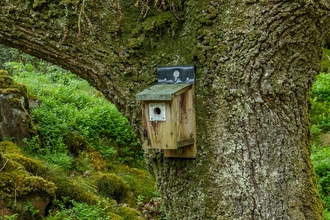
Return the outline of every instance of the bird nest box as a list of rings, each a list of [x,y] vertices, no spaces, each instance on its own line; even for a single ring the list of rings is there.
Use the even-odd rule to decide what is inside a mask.
[[[165,157],[195,158],[197,153],[196,146],[196,132],[195,101],[195,89],[194,84],[195,66],[172,66],[170,67],[157,67],[158,79],[158,83],[144,90],[136,95],[136,100],[142,102],[142,121],[143,147],[146,149],[163,149]]]

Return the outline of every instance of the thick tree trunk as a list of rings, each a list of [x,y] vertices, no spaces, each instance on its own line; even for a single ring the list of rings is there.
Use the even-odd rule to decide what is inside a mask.
[[[67,68],[88,81],[98,89],[126,115],[137,130],[140,122],[140,110],[134,98],[135,94],[153,83],[156,77],[155,70],[157,65],[193,64],[197,66],[196,85],[197,129],[198,158],[190,160],[164,158],[162,152],[150,150],[146,155],[149,166],[157,179],[159,189],[164,200],[164,206],[169,219],[322,219],[322,203],[317,192],[315,175],[310,160],[310,144],[308,92],[319,69],[323,38],[329,23],[329,1],[247,1],[176,1],[172,4],[158,0],[160,12],[149,10],[146,18],[138,18],[147,10],[146,1],[138,1],[143,8],[134,7],[134,1],[123,1],[120,6],[114,1],[50,1],[35,1],[35,8],[27,2],[10,0],[1,2],[0,43],[21,49],[26,52]]]

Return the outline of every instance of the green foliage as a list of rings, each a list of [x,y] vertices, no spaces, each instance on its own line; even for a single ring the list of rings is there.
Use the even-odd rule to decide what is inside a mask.
[[[83,173],[88,170],[92,170],[91,164],[89,162],[89,155],[85,152],[81,152],[77,158],[75,159],[74,164],[75,164],[74,166],[78,172]]]
[[[140,194],[139,196],[138,194],[137,201],[137,205],[139,205],[143,204],[144,200],[145,200],[145,196],[144,196]]]
[[[330,146],[322,145],[322,142],[326,142],[320,137],[326,138],[323,134],[329,132],[330,128],[330,74],[326,73],[322,73],[317,76],[317,80],[313,85],[311,93],[310,91],[311,103],[311,123],[312,121],[311,131],[314,145],[312,151],[311,159],[316,173],[318,178],[317,180],[317,184],[320,195],[324,202],[325,206],[324,215],[325,219],[330,219],[330,152]],[[324,52],[323,66],[323,70],[328,70],[328,68],[324,69],[324,67],[330,65],[325,65],[326,61],[325,56],[326,55]]]
[[[83,220],[105,220],[109,219],[114,220],[128,220],[143,219],[141,213],[135,209],[130,208],[126,206],[120,206],[115,209],[103,204],[105,202],[99,202],[95,205],[91,205],[84,203],[80,203],[73,200],[70,200],[64,196],[61,200],[54,199],[53,205],[59,208],[55,208],[60,211],[53,212],[47,217],[44,219],[51,220],[78,220],[76,219]]]
[[[325,209],[323,213],[324,217],[324,219],[329,220],[330,218],[330,212],[329,211]]]
[[[33,216],[35,216],[38,212],[39,214],[39,210],[36,210],[31,202],[29,202],[31,201],[27,202],[28,209],[32,215]]]
[[[37,136],[35,136],[28,140],[29,139],[25,138],[23,140],[24,145],[25,143],[25,150],[30,153],[35,152],[39,150],[40,150],[40,144]]]
[[[105,220],[110,219],[109,215],[106,211],[107,207],[101,207],[100,202],[95,205],[91,205],[84,203],[80,203],[73,200],[69,201],[71,205],[67,208],[66,205],[68,199],[64,197],[64,201],[56,200],[54,200],[54,204],[60,208],[60,211],[52,213],[45,219],[50,220],[77,220],[75,219],[84,220]]]
[[[311,121],[313,125],[312,129],[312,133],[315,135],[319,134],[323,130],[329,130],[330,128],[330,74],[322,73],[317,76],[317,80],[316,81],[313,85],[311,93],[310,92],[312,106],[311,111]]]
[[[66,170],[71,170],[73,161],[72,156],[76,156],[89,145],[98,150],[107,158],[109,162],[116,160],[119,162],[134,163],[142,158],[142,150],[126,118],[119,113],[115,106],[107,101],[100,92],[97,91],[86,82],[82,80],[75,75],[55,66],[49,66],[45,69],[46,73],[41,72],[30,64],[25,64],[14,62],[8,62],[6,65],[7,69],[11,72],[15,80],[25,84],[28,89],[29,96],[36,97],[41,100],[41,105],[31,110],[32,116],[37,128],[39,136],[42,142],[42,146],[40,146],[33,140],[28,142],[30,152],[37,152],[42,158],[61,166]]]
[[[330,101],[330,75],[326,73],[321,73],[317,76],[317,80],[314,83],[312,87],[311,95],[313,98],[317,98],[318,101]]]
[[[49,162],[51,162],[60,166],[64,171],[68,171],[72,168],[73,158],[68,155],[66,150],[65,145],[61,144],[55,148],[48,147],[44,148],[40,151],[41,155],[38,155],[42,158]]]
[[[12,54],[10,49],[0,44],[0,69],[4,69],[5,68],[4,63],[10,61],[12,61]]]
[[[330,210],[330,147],[321,148],[313,147],[313,153],[311,157],[314,167],[316,173],[318,177],[318,186],[319,192],[321,196],[325,203],[325,207]]]
[[[321,133],[330,130],[330,74],[328,73],[330,69],[330,50],[325,48],[324,48],[323,52],[322,61],[322,71],[324,71],[317,76],[317,80],[313,83],[312,90],[310,93],[310,98],[312,106],[311,111],[311,121],[312,123],[311,132],[315,141]]]
[[[50,203],[50,214],[44,219],[142,219],[141,213],[135,209],[117,203],[124,203],[136,207],[136,201],[145,202],[155,195],[155,185],[154,180],[148,172],[136,169],[130,169],[127,165],[142,165],[142,150],[126,118],[121,115],[114,106],[105,99],[102,94],[74,75],[58,67],[23,54],[18,56],[25,61],[13,59],[3,65],[15,80],[26,85],[29,98],[38,101],[34,107],[30,107],[30,112],[38,132],[38,136],[23,141],[24,145],[19,148],[8,141],[0,142],[0,152],[4,159],[2,163],[8,158],[8,163],[0,176],[0,188],[7,191],[0,192],[0,199],[7,195],[5,202],[11,207],[16,201],[12,200],[16,190],[19,196],[28,196],[32,193],[45,192],[53,198],[68,198]],[[31,218],[40,214],[31,204],[20,203],[18,199],[16,211],[21,215],[27,215]],[[128,167],[123,170],[119,168],[118,175],[108,173],[117,166]],[[97,202],[107,200],[101,205]],[[7,218],[15,219],[14,215]]]
[[[0,220],[16,220],[19,216],[17,213],[9,216],[5,215],[6,216],[0,216]]]
[[[38,157],[45,160],[46,161],[53,163],[61,167],[64,171],[68,171],[72,168],[73,158],[68,155],[67,152],[67,148],[62,142],[58,142],[58,144],[54,146],[56,147],[46,146],[42,148],[41,148],[37,140],[38,137],[35,137],[30,140],[23,139],[24,143],[25,142],[26,146],[24,147],[25,151]]]
[[[6,46],[0,44],[0,69],[7,69],[7,70],[12,76],[12,70],[7,66],[8,62],[13,62],[17,65],[21,64],[22,67],[16,67],[24,69],[24,71],[31,72],[36,68],[40,71],[45,71],[48,66],[54,66],[49,63],[42,60],[34,57],[30,55],[24,53],[16,49],[6,47]]]

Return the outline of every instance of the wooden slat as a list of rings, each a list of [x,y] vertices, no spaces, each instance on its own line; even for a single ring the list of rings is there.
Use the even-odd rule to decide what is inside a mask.
[[[195,141],[194,142],[194,138],[189,138],[191,139],[179,140],[177,143],[177,147],[179,148],[187,146],[193,145]]]
[[[179,98],[178,103],[182,102],[181,111],[181,116],[179,116],[179,123],[177,124],[178,128],[177,129],[178,133],[177,134],[177,138],[178,142],[177,143],[179,146],[186,145],[182,147],[183,152],[181,153],[175,149],[171,150],[164,150],[164,156],[167,157],[190,158],[196,158],[197,153],[196,142],[196,126],[195,105],[194,86],[188,91],[177,97]]]

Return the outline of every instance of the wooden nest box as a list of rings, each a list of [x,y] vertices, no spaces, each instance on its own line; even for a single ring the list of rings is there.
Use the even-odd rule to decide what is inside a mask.
[[[196,158],[196,134],[195,101],[195,90],[194,86],[195,76],[195,66],[171,66],[167,67],[157,67],[158,79],[158,84],[144,90],[136,95],[136,100],[142,102],[142,121],[143,147],[146,149],[164,149],[164,157]]]

